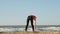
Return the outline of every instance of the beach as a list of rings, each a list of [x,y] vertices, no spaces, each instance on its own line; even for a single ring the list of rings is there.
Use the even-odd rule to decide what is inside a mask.
[[[0,34],[60,34],[59,32],[0,32]]]

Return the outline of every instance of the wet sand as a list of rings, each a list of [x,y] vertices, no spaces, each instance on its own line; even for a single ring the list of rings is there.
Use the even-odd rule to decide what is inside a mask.
[[[60,32],[0,32],[0,34],[60,34]]]

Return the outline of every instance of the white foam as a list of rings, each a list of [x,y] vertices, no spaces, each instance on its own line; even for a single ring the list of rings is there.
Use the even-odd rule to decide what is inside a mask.
[[[44,28],[40,28],[43,29],[50,30],[48,29],[53,30],[60,30],[60,27],[48,27]]]
[[[25,28],[0,28],[0,32],[11,32],[14,31],[12,32],[19,31],[25,31]],[[43,28],[36,28],[36,31],[51,31],[49,30],[56,31],[54,30],[59,31],[60,31],[60,27],[47,27]],[[27,31],[32,31],[32,28],[28,28]]]

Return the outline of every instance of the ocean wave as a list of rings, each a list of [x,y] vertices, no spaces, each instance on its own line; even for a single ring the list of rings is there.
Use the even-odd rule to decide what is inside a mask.
[[[0,32],[12,32],[21,31],[25,31],[25,28],[0,28]],[[60,27],[45,27],[41,28],[36,28],[35,32],[36,31],[60,31]],[[32,28],[28,28],[27,31],[32,31]]]

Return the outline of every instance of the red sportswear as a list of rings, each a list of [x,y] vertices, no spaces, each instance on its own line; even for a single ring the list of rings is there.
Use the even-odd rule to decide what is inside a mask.
[[[36,21],[36,16],[32,15],[30,15],[34,21],[35,19]]]

